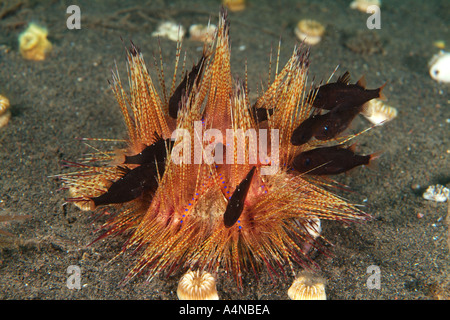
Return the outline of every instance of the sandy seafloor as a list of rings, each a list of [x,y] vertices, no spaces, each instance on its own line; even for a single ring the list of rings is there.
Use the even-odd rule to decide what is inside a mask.
[[[116,62],[125,80],[125,52],[120,36],[127,42],[130,38],[140,47],[149,66],[158,54],[157,38],[150,37],[159,21],[171,19],[187,27],[194,23],[217,23],[220,1],[25,1],[21,7],[13,9],[0,20],[0,92],[11,100],[12,118],[7,126],[0,129],[0,214],[32,216],[26,221],[2,223],[1,228],[16,235],[16,242],[0,250],[0,299],[176,299],[177,282],[181,274],[157,278],[148,284],[142,275],[123,287],[118,285],[133,264],[135,256],[125,255],[109,262],[119,251],[124,238],[109,238],[87,247],[96,236],[93,231],[102,223],[71,205],[63,206],[66,193],[56,191],[62,186],[59,180],[50,177],[68,170],[61,167],[61,160],[75,160],[91,150],[76,137],[124,138],[126,133],[119,108],[107,83]],[[339,63],[339,73],[349,70],[354,82],[364,73],[369,87],[374,88],[386,83],[387,103],[397,108],[399,113],[396,119],[357,138],[359,153],[383,152],[374,169],[362,167],[335,178],[357,192],[341,195],[366,206],[365,210],[374,217],[373,221],[345,226],[337,222],[323,222],[323,235],[334,244],[331,257],[314,253],[314,260],[321,265],[321,275],[327,280],[326,289],[328,299],[442,299],[450,297],[447,204],[423,200],[421,194],[428,185],[449,183],[450,85],[437,83],[429,76],[427,62],[440,50],[433,45],[433,41],[444,40],[450,48],[449,1],[419,1],[385,0],[381,6],[381,30],[368,30],[365,23],[369,15],[349,8],[349,1],[266,1],[251,1],[244,12],[230,12],[233,75],[241,77],[247,60],[251,98],[255,97],[257,85],[267,80],[270,49],[277,47],[280,36],[282,40],[280,64],[284,65],[297,41],[292,30],[300,18],[313,18],[326,24],[326,34],[322,42],[311,49],[310,77],[326,80]],[[244,275],[244,290],[238,291],[232,278],[221,272],[217,285],[221,299],[288,299],[287,290],[294,277],[289,273],[274,284],[267,273],[261,273],[258,283],[252,276]],[[32,20],[46,26],[54,49],[44,62],[25,61],[18,51],[17,36]],[[351,51],[344,43],[359,32],[376,33],[384,53],[365,54]],[[81,13],[81,30],[69,30],[66,26],[66,9],[69,4],[79,4]],[[176,43],[166,39],[160,39],[168,75],[172,74]],[[81,266],[81,290],[69,290],[66,285],[69,265]],[[189,66],[199,58],[201,43],[186,39],[183,44]],[[368,277],[367,268],[372,265],[380,267],[381,289],[369,289],[366,284]],[[367,128],[368,122],[360,116],[353,122],[353,132]]]

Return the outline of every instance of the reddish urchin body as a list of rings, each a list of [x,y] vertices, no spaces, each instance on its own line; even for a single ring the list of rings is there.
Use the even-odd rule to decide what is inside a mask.
[[[306,87],[309,52],[302,47],[295,48],[290,59],[277,75],[267,90],[251,105],[247,93],[247,84],[232,79],[230,67],[229,29],[226,12],[222,11],[213,45],[205,45],[203,56],[177,89],[174,80],[171,91],[167,93],[164,82],[160,82],[163,92],[158,93],[148,72],[141,54],[133,44],[128,51],[129,92],[125,91],[117,73],[113,75],[111,86],[122,111],[128,131],[128,144],[123,150],[102,154],[99,165],[83,164],[80,171],[61,175],[71,195],[70,201],[83,210],[96,210],[103,207],[115,206],[117,213],[103,226],[104,236],[123,234],[128,237],[124,249],[138,249],[141,254],[138,262],[129,273],[127,280],[144,271],[148,273],[149,279],[161,273],[169,274],[175,270],[202,269],[215,274],[221,269],[231,272],[240,287],[242,273],[249,270],[257,273],[266,268],[271,274],[288,266],[294,274],[295,264],[311,264],[306,249],[317,245],[314,233],[318,219],[348,221],[365,219],[369,217],[351,204],[326,190],[331,181],[297,173],[289,167],[295,156],[302,152],[330,142],[314,140],[299,146],[293,146],[290,141],[293,130],[310,115],[313,108],[306,98]]]

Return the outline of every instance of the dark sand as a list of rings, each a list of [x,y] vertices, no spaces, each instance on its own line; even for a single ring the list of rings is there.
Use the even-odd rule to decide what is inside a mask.
[[[159,21],[172,19],[186,27],[194,23],[218,22],[219,1],[165,1],[136,1],[131,5],[116,1],[72,1],[82,9],[81,30],[67,30],[66,25],[66,7],[58,1],[30,1],[6,14],[0,21],[0,92],[11,100],[12,119],[6,127],[0,129],[0,214],[32,216],[27,221],[2,223],[0,228],[17,235],[16,243],[8,245],[0,252],[0,299],[176,299],[176,288],[180,274],[155,279],[149,284],[142,275],[124,287],[118,287],[136,258],[127,254],[109,262],[119,251],[124,238],[109,238],[86,248],[95,237],[94,231],[101,223],[71,205],[63,206],[66,193],[57,191],[61,182],[51,176],[68,171],[61,167],[61,159],[75,160],[90,149],[75,137],[125,138],[125,131],[120,112],[107,82],[116,59],[122,78],[126,78],[122,37],[127,43],[130,38],[141,48],[149,66],[158,54],[157,39],[150,36]],[[383,150],[375,169],[360,168],[337,178],[357,192],[343,195],[356,202],[366,204],[366,211],[376,218],[370,222],[345,226],[336,222],[323,222],[323,233],[334,245],[331,258],[316,253],[313,259],[322,266],[321,274],[327,281],[326,291],[329,299],[433,299],[450,297],[447,203],[437,203],[424,200],[421,195],[427,185],[450,182],[449,161],[450,103],[449,84],[440,84],[429,77],[427,63],[438,50],[432,41],[445,40],[450,47],[449,19],[450,5],[448,1],[383,1],[381,30],[368,30],[365,23],[369,15],[349,8],[350,0],[304,1],[267,1],[252,1],[245,11],[231,14],[232,72],[242,78],[246,60],[248,64],[250,90],[254,99],[259,82],[266,82],[270,50],[277,47],[280,34],[282,38],[280,64],[284,65],[297,41],[292,30],[300,18],[313,18],[326,24],[327,32],[323,42],[312,48],[310,75],[325,81],[339,63],[339,73],[349,69],[355,82],[364,73],[369,87],[374,88],[388,82],[385,92],[389,104],[399,109],[397,119],[358,137],[358,149],[362,154]],[[262,273],[258,282],[251,276],[244,276],[244,291],[239,293],[232,278],[223,275],[217,280],[221,299],[288,299],[287,290],[294,278],[290,273],[273,284],[268,274]],[[54,50],[44,62],[36,62],[23,60],[17,48],[17,36],[31,20],[47,25]],[[380,40],[383,53],[365,54],[352,51],[344,44],[358,32],[375,33]],[[176,44],[166,39],[160,39],[168,78],[172,73]],[[66,285],[69,265],[81,266],[81,290],[69,290]],[[381,289],[368,289],[366,268],[377,265],[381,273]],[[198,59],[201,44],[186,39],[183,44],[189,66]],[[369,122],[359,116],[351,129],[356,132],[367,127]],[[115,147],[98,143],[96,147]]]

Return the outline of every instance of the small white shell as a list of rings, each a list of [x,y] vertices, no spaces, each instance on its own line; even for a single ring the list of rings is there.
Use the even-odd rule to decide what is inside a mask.
[[[398,113],[397,109],[393,107],[386,104],[380,100],[376,99],[372,99],[366,104],[361,113],[361,114],[373,124],[378,126],[395,118]]]
[[[432,79],[437,80],[435,81],[441,82],[450,83],[450,53],[444,51],[440,51],[439,53],[433,56],[429,63],[429,73]]]
[[[176,41],[180,40],[184,37],[185,33],[185,29],[180,25],[173,22],[167,21],[159,25],[157,30],[152,33],[152,36],[158,36],[167,38],[171,40]]]
[[[439,202],[446,202],[449,198],[450,190],[447,188],[441,185],[437,184],[438,185],[433,185],[428,187],[426,191],[424,192],[423,197],[424,199]]]

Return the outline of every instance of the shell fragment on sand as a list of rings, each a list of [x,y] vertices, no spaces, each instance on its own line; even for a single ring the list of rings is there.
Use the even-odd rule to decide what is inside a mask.
[[[432,58],[429,63],[429,73],[432,79],[437,80],[435,81],[446,83],[450,83],[450,53],[442,50],[437,54],[435,54]]]
[[[445,202],[448,200],[449,196],[450,190],[442,185],[438,184],[437,185],[433,185],[428,187],[426,191],[424,192],[423,197],[424,199],[437,202]]]
[[[361,114],[368,120],[373,124],[378,126],[390,121],[396,117],[398,113],[397,109],[393,107],[386,104],[378,99],[372,99],[367,103],[365,108],[363,108]]]

